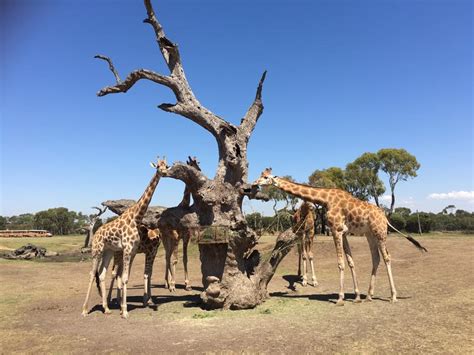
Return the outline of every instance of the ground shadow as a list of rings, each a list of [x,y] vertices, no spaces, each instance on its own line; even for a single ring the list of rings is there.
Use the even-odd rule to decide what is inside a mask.
[[[314,300],[324,302],[328,302],[336,304],[337,300],[339,296],[335,293],[327,294],[318,294],[302,295],[284,292],[279,291],[270,293],[270,297],[293,298],[306,298],[310,300]],[[355,299],[355,293],[345,293],[345,301],[349,300],[353,302]],[[390,302],[390,298],[374,297],[373,296],[373,300],[381,301],[386,302]],[[412,296],[405,296],[401,297],[397,296],[397,299],[401,300],[404,299],[410,299]],[[365,300],[368,296],[362,293],[361,296],[362,300]]]

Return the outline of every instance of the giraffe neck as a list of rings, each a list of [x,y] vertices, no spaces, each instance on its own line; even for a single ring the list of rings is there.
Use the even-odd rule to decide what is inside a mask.
[[[161,176],[157,170],[143,194],[136,204],[133,211],[134,217],[137,222],[141,222],[142,221],[153,195]]]
[[[290,194],[300,198],[307,201],[321,205],[328,205],[329,203],[330,189],[321,188],[317,188],[306,185],[295,183],[278,177],[274,177],[275,182],[275,186],[284,191]]]
[[[186,186],[183,193],[183,197],[181,202],[179,203],[178,207],[187,208],[191,207],[190,206],[190,201],[191,195],[190,191],[187,186]]]

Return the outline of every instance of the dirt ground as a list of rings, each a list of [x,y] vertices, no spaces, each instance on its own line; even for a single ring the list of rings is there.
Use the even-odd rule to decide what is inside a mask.
[[[319,287],[304,287],[297,283],[294,291],[288,286],[295,279],[297,260],[295,251],[291,251],[281,264],[269,288],[271,297],[262,305],[253,310],[241,311],[206,311],[199,308],[200,278],[197,246],[192,246],[190,253],[190,275],[195,288],[188,292],[183,289],[182,263],[178,264],[178,291],[172,294],[163,287],[164,261],[162,247],[156,260],[152,291],[154,306],[143,308],[141,304],[143,281],[143,254],[136,257],[130,282],[129,301],[130,319],[120,319],[118,307],[114,307],[111,315],[102,315],[99,296],[94,292],[91,303],[92,311],[86,319],[81,316],[81,309],[87,286],[90,260],[80,261],[80,257],[64,257],[57,262],[0,260],[0,353],[53,353],[211,352],[318,353],[403,353],[470,353],[474,351],[473,330],[474,308],[474,236],[459,236],[438,235],[418,238],[430,253],[422,254],[410,243],[403,238],[391,235],[388,242],[399,299],[394,305],[388,302],[390,292],[385,267],[381,264],[378,275],[374,302],[352,303],[353,293],[350,271],[346,273],[347,300],[344,307],[337,307],[333,302],[337,298],[338,276],[334,246],[331,238],[319,236],[315,245],[316,265]],[[371,265],[369,249],[365,238],[349,237],[363,294],[368,288]],[[44,242],[53,250],[67,251],[78,248],[82,241],[81,237],[53,237],[46,241],[34,240],[39,245]],[[0,238],[0,250],[17,247],[11,243],[25,244],[32,240],[10,241]],[[265,236],[260,250],[270,250],[275,237]]]

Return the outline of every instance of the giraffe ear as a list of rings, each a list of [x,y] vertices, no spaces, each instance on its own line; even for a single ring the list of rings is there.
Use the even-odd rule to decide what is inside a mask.
[[[150,166],[156,169],[157,167],[157,165],[155,163],[151,162],[150,161]]]

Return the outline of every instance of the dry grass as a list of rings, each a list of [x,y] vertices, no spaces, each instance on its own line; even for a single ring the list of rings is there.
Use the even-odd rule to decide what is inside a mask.
[[[349,272],[345,281],[349,299],[344,307],[336,307],[331,301],[336,298],[338,278],[334,247],[331,238],[319,237],[316,243],[316,266],[320,286],[303,288],[298,284],[295,292],[289,289],[287,279],[296,272],[296,256],[293,251],[285,258],[270,285],[271,296],[267,302],[253,310],[241,311],[204,311],[197,306],[200,288],[187,292],[181,288],[173,295],[163,288],[164,261],[162,247],[155,263],[153,298],[155,305],[146,309],[141,307],[143,256],[138,256],[132,272],[129,302],[131,319],[121,320],[116,308],[111,316],[104,316],[98,306],[85,320],[79,315],[87,283],[90,262],[63,262],[53,263],[7,260],[0,260],[0,347],[2,353],[19,352],[79,353],[90,352],[175,352],[179,351],[206,352],[221,351],[248,352],[342,352],[383,353],[404,352],[467,353],[473,351],[474,279],[473,273],[474,237],[465,235],[430,235],[419,239],[430,251],[423,256],[404,238],[390,236],[388,245],[393,258],[393,268],[400,299],[397,304],[389,304],[389,288],[384,266],[381,265],[376,288],[376,299],[373,303],[353,304]],[[362,290],[367,289],[371,267],[369,250],[365,238],[349,237],[353,252]],[[84,239],[80,237],[35,238],[34,243],[56,251],[68,252],[79,249]],[[200,275],[197,249],[194,244],[191,249],[191,279],[195,285],[199,285]],[[1,241],[1,247],[14,248],[27,243],[25,239]],[[270,250],[274,237],[266,236],[261,239],[261,249]],[[182,266],[178,266],[178,285],[182,285]],[[92,305],[100,303],[98,295],[94,295]]]

